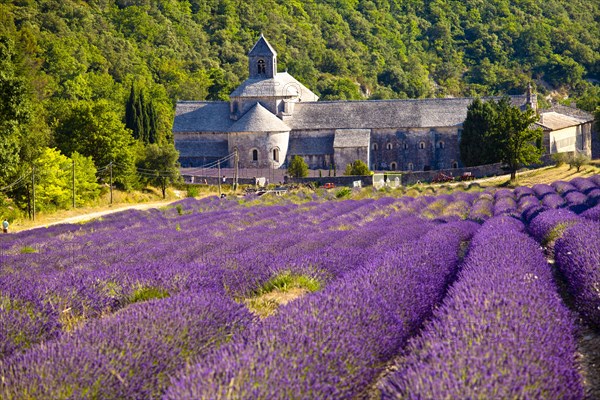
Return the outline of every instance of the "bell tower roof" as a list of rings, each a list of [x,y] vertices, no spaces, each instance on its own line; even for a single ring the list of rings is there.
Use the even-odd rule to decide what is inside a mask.
[[[248,54],[250,56],[277,56],[276,52],[273,48],[268,42],[262,33],[261,33],[260,37]]]

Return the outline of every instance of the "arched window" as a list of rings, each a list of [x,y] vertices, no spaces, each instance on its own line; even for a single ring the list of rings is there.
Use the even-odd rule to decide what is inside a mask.
[[[410,145],[406,142],[404,142],[404,146],[403,146],[405,150],[408,150],[409,146]]]
[[[391,150],[393,147],[392,143],[387,143],[386,148],[387,150]]]
[[[397,167],[397,163],[395,162],[391,162],[390,165],[390,170],[395,171],[396,171]]]
[[[279,162],[279,148],[274,148],[273,151],[273,161],[278,162]]]
[[[419,149],[425,149],[425,142],[420,142],[419,145]]]
[[[266,68],[265,61],[261,59],[262,60],[258,60],[257,64],[258,74],[265,74],[266,72]]]
[[[373,143],[372,148],[372,150],[377,151],[378,149],[378,145],[377,143]]]
[[[414,170],[414,166],[413,163],[408,163],[407,165],[407,169],[410,171]]]
[[[438,148],[443,149],[445,144],[444,143],[443,141],[439,141],[438,144]]]
[[[257,149],[253,149],[252,152],[252,161],[258,161],[258,151]]]
[[[458,167],[458,162],[453,162],[452,164],[452,168],[455,169],[459,168]]]

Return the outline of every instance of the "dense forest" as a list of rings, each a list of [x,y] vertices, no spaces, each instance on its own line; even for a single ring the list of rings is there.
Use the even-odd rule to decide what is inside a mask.
[[[585,0],[175,0],[0,0],[0,189],[14,180],[50,146],[70,158],[75,153],[92,159],[99,171],[113,160],[121,166],[120,185],[128,188],[136,184],[128,175],[136,166],[153,164],[146,155],[162,151],[171,156],[171,129],[175,100],[227,99],[230,92],[248,76],[246,55],[262,31],[277,51],[280,71],[286,70],[325,99],[371,99],[467,96],[522,93],[532,81],[540,94],[553,96],[592,111],[600,104],[600,3]]]

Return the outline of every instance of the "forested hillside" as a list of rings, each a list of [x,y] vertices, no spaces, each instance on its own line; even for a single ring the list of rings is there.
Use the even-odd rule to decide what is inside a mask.
[[[3,97],[0,106],[0,187],[19,175],[19,169],[39,156],[45,146],[54,146],[69,157],[73,151],[92,157],[100,169],[107,160],[139,161],[140,148],[133,145],[142,138],[152,138],[159,146],[169,142],[174,102],[178,99],[224,99],[247,75],[247,53],[262,31],[278,52],[279,70],[286,70],[325,99],[390,98],[479,95],[523,92],[532,79],[541,94],[553,92],[581,99],[579,104],[592,111],[598,105],[600,69],[600,6],[597,1],[579,0],[135,0],[22,0],[0,2],[0,88]],[[89,147],[96,147],[110,131],[113,154],[100,162]],[[134,101],[150,121],[136,121],[125,114],[127,100]],[[86,145],[79,142],[92,133],[97,137]],[[152,126],[152,132],[138,132],[136,126]]]

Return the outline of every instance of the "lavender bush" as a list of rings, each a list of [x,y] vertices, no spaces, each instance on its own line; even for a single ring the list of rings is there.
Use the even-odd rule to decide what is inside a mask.
[[[559,209],[555,210],[548,210],[541,213],[534,218],[528,226],[528,231],[536,240],[545,245],[557,239],[567,227],[581,220],[581,218],[571,211],[564,209]]]
[[[160,398],[172,375],[192,358],[198,360],[210,349],[227,340],[230,335],[246,327],[252,320],[250,313],[242,306],[218,293],[208,291],[204,293],[183,295],[134,305],[110,317],[95,321],[61,340],[37,347],[26,353],[15,356],[0,364],[0,374],[3,378],[3,384],[0,388],[1,398],[6,399],[40,398],[51,399],[91,398],[118,399]]]
[[[581,399],[583,395],[582,383],[575,362],[576,344],[574,336],[574,322],[571,314],[561,302],[545,259],[536,242],[522,233],[515,222],[499,223],[491,220],[476,234],[468,257],[456,283],[450,290],[448,296],[422,334],[409,345],[405,359],[398,360],[397,370],[382,380],[379,386],[384,399],[401,398],[421,399],[516,398]]]
[[[577,309],[588,323],[600,328],[600,223],[593,221],[582,221],[567,228],[561,238],[557,240],[554,248],[556,263],[565,279],[569,293],[573,296],[575,305]]]

